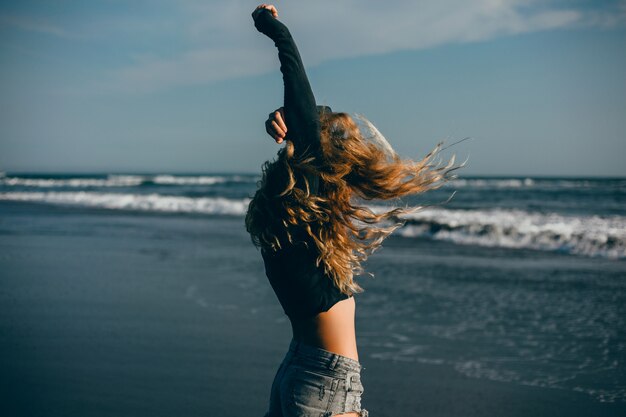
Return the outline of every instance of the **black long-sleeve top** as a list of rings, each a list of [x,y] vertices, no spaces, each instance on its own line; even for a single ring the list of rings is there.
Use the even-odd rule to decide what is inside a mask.
[[[293,142],[297,154],[302,155],[316,152],[320,145],[320,123],[314,95],[307,77],[299,52],[287,27],[281,22],[273,17],[267,9],[263,9],[255,20],[255,28],[273,40],[278,52],[284,84],[284,101],[285,123],[288,127],[286,139]]]
[[[293,319],[309,318],[328,310],[339,301],[350,297],[341,293],[330,276],[325,273],[321,265],[316,265],[317,254],[313,242],[309,242],[308,246],[301,242],[294,242],[275,252],[262,250],[267,276],[287,316]],[[255,20],[255,25],[258,30],[273,40],[277,48],[284,82],[284,100],[285,122],[288,128],[286,139],[291,140],[294,144],[296,155],[314,154],[320,150],[320,125],[318,112],[331,110],[325,106],[317,107],[299,52],[289,31],[283,23],[274,18],[269,10],[263,9]]]

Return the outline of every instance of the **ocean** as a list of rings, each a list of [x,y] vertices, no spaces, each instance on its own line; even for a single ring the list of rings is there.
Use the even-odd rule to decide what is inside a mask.
[[[129,415],[156,414],[136,401],[149,391],[144,376],[153,381],[193,375],[198,386],[211,386],[200,373],[211,360],[198,356],[203,347],[215,349],[218,343],[208,332],[228,322],[231,329],[254,320],[289,327],[265,277],[260,257],[246,233],[242,218],[260,177],[248,174],[4,174],[0,174],[0,348],[1,382],[12,399],[7,407],[18,415],[37,415],[42,409],[59,411],[48,415],[114,415],[133,410]],[[365,291],[357,296],[357,332],[361,360],[368,368],[368,361],[436,366],[473,381],[492,381],[583,398],[598,412],[626,404],[626,178],[461,177],[439,189],[391,204],[423,206],[365,264],[370,275],[358,278]],[[186,415],[194,415],[203,405],[189,400],[189,387],[178,392],[169,385],[158,385],[170,397],[157,409],[177,413],[186,403]],[[159,355],[150,348],[160,344],[162,348],[185,353],[184,366],[173,357]],[[95,406],[114,396],[126,398],[115,412]],[[157,360],[166,376],[152,369]],[[38,402],[27,398],[38,391]],[[385,204],[371,202],[375,210]]]

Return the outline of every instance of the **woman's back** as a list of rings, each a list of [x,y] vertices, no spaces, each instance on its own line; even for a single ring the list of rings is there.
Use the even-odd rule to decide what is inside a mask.
[[[331,308],[327,312],[323,312],[312,318],[306,319],[292,319],[291,322],[294,339],[358,361],[358,354],[356,341],[355,324],[355,316],[356,304],[354,296],[338,302]]]
[[[342,293],[335,285],[331,277],[326,274],[322,266],[316,264],[317,253],[310,239],[306,239],[308,244],[298,241],[292,244],[283,243],[283,248],[274,252],[262,250],[267,277],[292,325],[293,339],[342,355],[358,360],[355,332],[355,298]]]

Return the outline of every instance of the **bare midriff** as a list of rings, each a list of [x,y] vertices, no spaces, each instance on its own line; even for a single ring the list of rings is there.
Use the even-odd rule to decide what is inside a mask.
[[[310,319],[296,320],[291,321],[294,339],[358,361],[358,355],[356,342],[355,325],[355,312],[356,308],[354,296],[338,302],[330,309],[326,312],[320,313],[316,316]]]

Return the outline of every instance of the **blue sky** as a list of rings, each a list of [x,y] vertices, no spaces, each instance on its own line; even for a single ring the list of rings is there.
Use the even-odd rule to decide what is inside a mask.
[[[626,1],[473,0],[372,2],[356,1],[276,2],[281,20],[287,24],[299,46],[318,102],[332,106],[334,110],[366,114],[401,154],[418,159],[442,139],[450,143],[470,135],[473,139],[448,149],[462,158],[469,157],[466,175],[626,176]],[[0,171],[205,172],[258,172],[263,161],[273,156],[278,148],[264,132],[263,123],[269,112],[282,104],[282,83],[272,42],[254,30],[250,14],[257,3],[249,1],[62,1],[1,2],[0,13]]]

